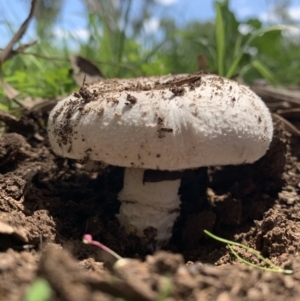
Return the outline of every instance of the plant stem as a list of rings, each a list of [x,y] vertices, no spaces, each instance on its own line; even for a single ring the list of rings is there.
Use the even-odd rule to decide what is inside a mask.
[[[89,234],[85,234],[83,238],[83,242],[86,244],[90,244],[98,247],[106,252],[110,254],[118,260],[123,258],[122,257],[112,250],[101,243],[97,241],[94,241],[91,235]]]
[[[285,269],[283,269],[278,266],[274,264],[269,260],[265,258],[257,251],[243,244],[228,240],[217,236],[213,234],[207,230],[204,230],[204,233],[214,239],[220,242],[227,244],[230,250],[236,258],[248,265],[265,271],[269,271],[274,272],[288,274],[293,274],[293,270]],[[236,246],[248,251],[257,258],[268,265],[270,267],[263,267],[255,264],[241,257],[232,247],[232,246]]]

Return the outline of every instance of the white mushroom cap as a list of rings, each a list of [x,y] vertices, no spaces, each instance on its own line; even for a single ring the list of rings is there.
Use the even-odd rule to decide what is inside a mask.
[[[146,169],[179,170],[203,166],[251,163],[257,160],[265,154],[272,139],[273,129],[270,112],[260,98],[247,87],[230,80],[214,75],[180,75],[175,78],[175,82],[191,78],[191,83],[179,86],[173,85],[174,89],[170,92],[170,81],[172,77],[141,78],[126,80],[109,80],[83,87],[79,93],[75,93],[58,103],[50,114],[48,127],[49,139],[55,153],[62,156],[77,159],[87,158],[117,166],[141,168]],[[167,85],[163,83],[169,81]]]

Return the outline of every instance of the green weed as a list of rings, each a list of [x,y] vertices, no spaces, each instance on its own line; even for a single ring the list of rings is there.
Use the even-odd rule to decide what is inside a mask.
[[[51,288],[49,284],[46,280],[42,278],[38,278],[33,282],[27,291],[27,292],[24,299],[26,301],[46,301],[50,300],[51,296]]]
[[[232,253],[237,259],[246,264],[252,267],[254,267],[261,270],[273,272],[278,273],[289,274],[293,274],[293,270],[285,269],[283,269],[278,266],[274,264],[269,260],[264,257],[257,251],[243,244],[239,243],[219,237],[213,234],[207,230],[204,230],[204,233],[215,240],[227,244],[228,247]],[[233,248],[233,246],[235,246],[243,249],[250,253],[262,262],[265,266],[258,265],[251,262],[245,259],[238,254]]]

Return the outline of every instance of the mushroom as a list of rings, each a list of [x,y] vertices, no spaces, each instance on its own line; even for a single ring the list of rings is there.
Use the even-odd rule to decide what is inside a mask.
[[[181,181],[181,171],[205,166],[230,165],[253,163],[264,155],[269,147],[273,133],[271,114],[262,100],[247,87],[216,75],[196,74],[146,78],[105,80],[98,83],[83,86],[79,91],[59,102],[50,114],[48,125],[48,132],[51,146],[57,155],[75,159],[86,159],[103,162],[111,165],[125,167],[123,188],[118,197],[121,203],[120,211],[117,218],[128,234],[132,233],[142,238],[151,230],[155,235],[156,249],[168,242],[172,235],[172,228],[179,215],[181,201],[178,193]],[[164,179],[149,182],[145,176],[148,170],[172,172],[174,176]]]

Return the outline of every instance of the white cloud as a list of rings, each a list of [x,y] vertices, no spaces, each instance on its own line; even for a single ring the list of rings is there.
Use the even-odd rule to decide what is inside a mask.
[[[288,12],[290,16],[294,21],[298,21],[299,23],[300,19],[300,6],[298,7],[291,7]]]
[[[297,25],[295,25],[295,28],[291,29],[283,30],[282,33],[283,36],[291,40],[295,43],[300,44],[300,27],[297,28]],[[264,13],[259,16],[259,18],[263,23],[280,24],[282,23],[282,21],[271,9],[269,13]],[[297,24],[300,24],[300,6],[296,6],[298,7],[292,7],[288,8],[287,13],[290,19]]]
[[[149,19],[148,19],[143,22],[143,26],[146,34],[152,34],[156,32],[159,28],[160,24],[160,20],[156,18],[151,18]]]
[[[264,7],[264,0],[233,0],[229,1],[230,8],[234,13],[238,20],[245,20],[257,15],[258,11],[258,9],[263,9]],[[259,6],[255,3],[258,1],[262,2],[258,4]]]
[[[278,20],[278,16],[277,18],[275,14],[273,13],[275,12],[265,12],[261,14],[258,17],[259,20],[264,23],[276,23]]]
[[[157,1],[157,3],[165,6],[169,6],[174,4],[179,1],[177,0],[155,0],[156,3]]]
[[[276,15],[272,9],[271,9],[267,12],[265,12],[259,15],[259,19],[263,22],[274,23],[279,23],[280,21],[280,19]],[[290,18],[295,22],[300,22],[300,6],[295,6],[297,7],[292,7],[288,8],[287,13]]]
[[[54,28],[54,32],[53,30],[54,35],[58,38],[66,39],[73,38],[73,39],[75,38],[79,40],[84,41],[88,39],[89,35],[89,31],[85,28],[78,28],[71,31],[59,28]]]
[[[254,12],[253,13],[253,8],[249,6],[240,6],[236,11],[235,9],[235,13],[239,20],[240,19],[245,19],[251,17],[249,16],[253,16]]]

